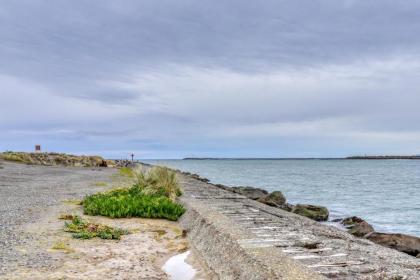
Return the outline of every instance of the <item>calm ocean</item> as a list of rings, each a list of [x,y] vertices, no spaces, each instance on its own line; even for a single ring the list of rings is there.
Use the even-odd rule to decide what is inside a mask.
[[[283,192],[289,203],[309,203],[322,205],[328,207],[331,219],[353,215],[359,216],[371,223],[377,231],[403,233],[420,236],[420,160],[150,160],[144,161],[148,163],[171,167],[199,174],[209,179],[214,183],[219,183],[231,186],[253,186],[263,188],[269,191],[279,190]]]

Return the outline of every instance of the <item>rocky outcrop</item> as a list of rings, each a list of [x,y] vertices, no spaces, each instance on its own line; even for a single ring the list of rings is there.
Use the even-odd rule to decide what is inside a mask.
[[[307,204],[298,204],[293,207],[292,212],[299,215],[304,216],[313,220],[318,221],[327,221],[329,216],[329,212],[327,208],[322,206],[313,205]]]
[[[420,254],[420,238],[418,237],[402,234],[381,233],[377,232],[372,232],[364,237],[369,240],[380,245],[400,251],[416,257]]]
[[[35,165],[54,166],[88,167],[112,167],[115,163],[111,160],[106,160],[99,156],[80,156],[58,153],[35,153],[13,152],[7,152],[0,154],[0,158],[4,160],[17,162],[22,163]]]
[[[245,186],[241,186],[237,187],[232,187],[230,188],[232,192],[240,194],[246,196],[246,197],[254,200],[258,200],[263,198],[263,197],[267,196],[268,192],[265,190],[258,188]]]

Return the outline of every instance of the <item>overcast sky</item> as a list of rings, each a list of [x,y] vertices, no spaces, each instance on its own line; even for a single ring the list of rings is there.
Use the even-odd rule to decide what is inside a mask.
[[[329,157],[362,154],[420,154],[420,1],[370,0],[245,1],[185,0],[172,1],[142,0],[2,0],[0,4],[0,150],[32,150],[35,144],[40,144],[48,151],[97,154],[118,158],[133,152],[141,158],[177,158],[189,156],[230,157]]]

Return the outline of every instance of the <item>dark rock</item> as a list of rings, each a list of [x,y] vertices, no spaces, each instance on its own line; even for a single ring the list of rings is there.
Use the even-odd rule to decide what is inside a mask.
[[[286,211],[291,212],[293,210],[294,206],[294,205],[287,203],[282,204],[284,205],[278,206],[278,207]]]
[[[115,166],[119,168],[124,167],[130,167],[131,164],[132,166],[132,162],[128,160],[116,160],[115,162]]]
[[[353,217],[349,217],[342,219],[341,220],[341,224],[345,225],[346,226],[351,226],[356,224],[359,223],[363,222],[364,220],[356,216],[351,216]]]
[[[363,237],[367,234],[374,232],[374,228],[368,223],[364,220],[358,217],[354,216],[350,217],[349,217],[342,220],[341,223],[343,225],[347,228],[349,233],[358,237]]]
[[[231,191],[231,188],[222,184],[214,184],[215,186],[221,189],[222,189],[226,190]]]
[[[294,246],[298,247],[302,247],[308,249],[318,249],[322,243],[317,241],[313,241],[305,242],[299,241],[295,243]]]
[[[363,237],[368,234],[374,231],[374,229],[370,224],[365,221],[363,221],[352,226],[348,231],[349,233],[358,237]]]
[[[386,233],[372,232],[364,237],[369,240],[380,245],[400,251],[408,254],[414,256],[418,256],[420,253],[420,238],[418,237],[402,234],[392,234]]]
[[[245,187],[241,186],[239,187],[232,187],[231,190],[235,193],[237,193],[245,196],[248,198],[255,200],[257,200],[266,196],[268,193],[267,191],[259,188],[251,187]]]
[[[271,193],[257,199],[258,201],[267,205],[276,207],[280,207],[286,203],[286,199],[282,193],[283,192],[277,191],[275,191]]]
[[[209,179],[200,177],[198,174],[193,174],[189,175],[189,176],[195,179],[206,183],[210,182],[210,181]]]
[[[327,208],[322,206],[311,205],[307,204],[298,204],[293,207],[293,208],[292,212],[297,214],[300,215],[307,217],[316,221],[324,221],[328,220],[329,212]]]
[[[331,220],[331,222],[337,223],[343,221],[343,219],[339,218]]]

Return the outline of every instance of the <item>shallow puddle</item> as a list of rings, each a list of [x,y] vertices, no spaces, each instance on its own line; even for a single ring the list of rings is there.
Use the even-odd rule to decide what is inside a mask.
[[[190,251],[188,251],[181,254],[176,255],[172,257],[166,262],[162,268],[169,276],[169,279],[174,280],[189,280],[193,279],[196,273],[196,270],[189,264],[185,262],[186,258],[190,255]]]

